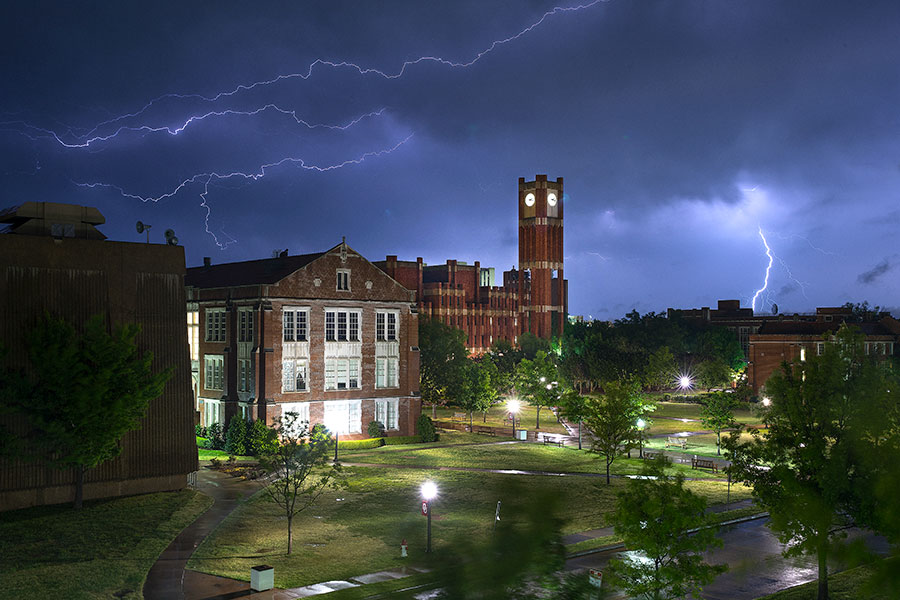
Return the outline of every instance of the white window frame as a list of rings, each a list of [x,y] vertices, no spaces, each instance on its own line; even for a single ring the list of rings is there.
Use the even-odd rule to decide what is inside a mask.
[[[283,359],[282,364],[282,393],[309,392],[309,367],[307,359]],[[296,384],[298,371],[302,370],[304,386],[301,390]]]
[[[362,338],[362,309],[332,308],[325,308],[325,341],[330,342],[359,342]],[[342,324],[343,326],[343,338],[342,335]]]
[[[251,307],[242,307],[238,309],[238,342],[247,342],[252,343],[254,340],[254,309]]]
[[[344,434],[356,434],[361,433],[361,400],[337,400],[323,402],[323,409],[324,423],[326,427],[331,433]]]
[[[386,430],[399,430],[399,399],[394,398],[392,399],[379,399],[375,401],[375,420],[381,422]]]
[[[395,388],[399,388],[399,359],[388,357],[376,357],[376,370],[375,387],[378,389]]]
[[[188,310],[187,315],[188,341],[189,345],[190,357],[192,361],[199,361],[199,310]]]
[[[213,342],[226,343],[226,312],[224,308],[205,308],[205,342]]]
[[[378,310],[376,313],[376,341],[399,341],[399,326],[400,316],[399,311]]]
[[[204,357],[204,378],[203,385],[204,389],[210,390],[223,391],[225,378],[224,373],[224,355],[218,355],[206,354]]]
[[[351,271],[348,269],[336,269],[336,291],[351,291],[350,286],[350,279]]]
[[[305,342],[309,340],[309,308],[291,307],[285,307],[282,314],[283,328],[282,338],[284,342]]]
[[[224,404],[221,400],[207,399],[203,399],[204,403],[204,426],[208,427],[214,423],[219,423],[224,425]]]
[[[355,390],[361,388],[361,360],[357,358],[325,358],[325,391],[332,391]]]
[[[253,364],[251,358],[238,358],[238,391],[243,392],[254,392],[254,381]]]
[[[298,425],[305,425],[308,432],[310,428],[310,409],[309,402],[294,402],[290,403],[281,403],[281,412],[282,418],[290,412],[294,412],[298,414],[298,418],[295,422],[295,427]],[[295,428],[294,433],[298,432]]]

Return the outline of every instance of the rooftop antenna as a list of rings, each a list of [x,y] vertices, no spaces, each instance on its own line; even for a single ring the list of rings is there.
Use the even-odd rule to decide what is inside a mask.
[[[178,240],[173,229],[167,229],[164,233],[165,238],[168,245],[178,245]]]
[[[146,232],[146,243],[150,244],[149,243],[149,231],[152,225],[146,224],[139,220],[136,224],[136,230],[138,234]]]

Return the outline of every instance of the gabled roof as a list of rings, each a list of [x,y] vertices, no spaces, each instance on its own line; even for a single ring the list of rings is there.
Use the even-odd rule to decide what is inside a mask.
[[[185,285],[199,288],[218,288],[251,285],[274,284],[326,254],[331,250],[323,252],[223,264],[188,268],[186,272]]]

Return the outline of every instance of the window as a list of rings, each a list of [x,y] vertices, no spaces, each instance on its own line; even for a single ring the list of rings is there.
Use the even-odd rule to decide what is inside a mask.
[[[398,380],[399,361],[395,358],[376,358],[376,388],[394,388],[399,387]]]
[[[204,355],[204,362],[205,374],[204,385],[205,389],[212,390],[224,390],[224,361],[222,355]]]
[[[187,311],[188,340],[191,360],[195,361],[199,360],[199,312],[196,310]]]
[[[820,342],[816,344],[817,354],[818,355],[820,356],[824,354],[824,350],[825,344],[821,342]]]
[[[376,400],[375,405],[375,420],[381,422],[387,430],[395,430],[399,429],[398,417],[399,399],[385,399],[383,400]]]
[[[218,400],[204,399],[203,401],[204,407],[203,420],[204,426],[208,427],[214,423],[224,424],[224,403]]]
[[[205,310],[206,326],[206,342],[225,342],[225,309],[208,308]]]
[[[283,361],[282,392],[300,392],[308,390],[307,382],[308,380],[308,366],[306,360],[295,360],[292,359]]]
[[[339,291],[350,291],[350,270],[338,269],[336,277],[336,289]]]
[[[328,309],[325,314],[326,341],[360,341],[360,310],[348,310]]]
[[[241,308],[238,312],[238,318],[239,322],[238,327],[238,342],[253,342],[254,338],[254,314],[251,308]]]
[[[253,368],[251,359],[238,359],[238,391],[243,392],[253,392]]]
[[[305,402],[297,402],[295,403],[281,403],[281,411],[282,417],[286,423],[288,413],[295,413],[297,416],[290,431],[295,435],[299,434],[309,427],[310,419],[309,403]]]
[[[360,359],[325,359],[325,390],[359,389],[360,385],[359,381],[360,363]]]
[[[376,312],[376,339],[379,341],[397,341],[397,329],[398,313],[394,312]]]
[[[802,362],[806,361],[806,348],[802,346],[800,348],[800,361]]]
[[[308,340],[308,309],[285,308],[283,314],[283,340],[286,342],[292,342],[296,341],[300,342]]]
[[[358,400],[350,400],[348,401],[327,401],[323,403],[324,407],[324,423],[327,429],[332,433],[342,434],[361,433],[361,412],[360,407],[362,403]]]

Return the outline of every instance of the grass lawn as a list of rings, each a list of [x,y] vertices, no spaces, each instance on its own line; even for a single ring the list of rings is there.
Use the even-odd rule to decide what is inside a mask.
[[[863,565],[828,577],[828,583],[829,600],[888,600],[897,597],[897,591],[875,590],[868,590],[866,584],[875,571],[873,565]],[[817,596],[817,582],[813,581],[806,584],[790,588],[761,598],[760,600],[815,600]],[[896,568],[897,560],[889,559],[890,563]]]
[[[701,418],[699,404],[689,403],[665,402],[657,402],[655,411],[649,415],[652,420],[655,417],[665,417],[695,419],[699,421]],[[737,422],[745,424],[760,424],[761,420],[754,408],[747,405],[741,405],[741,407],[734,411]]]
[[[716,438],[715,434],[701,434],[687,437],[685,454],[714,457],[717,456],[716,445]],[[681,451],[675,447],[665,448],[666,438],[655,438],[645,441],[645,448],[675,451]],[[741,443],[748,443],[751,439],[751,435],[745,432],[741,434]],[[727,432],[723,432],[722,437],[723,442],[728,434]]]
[[[490,409],[487,413],[486,423],[481,412],[475,412],[472,421],[474,425],[485,425],[497,427],[512,427],[508,421],[504,421],[508,414],[507,403],[503,401]],[[567,434],[566,429],[557,420],[552,411],[547,407],[542,407],[540,411],[540,433],[554,433]],[[537,414],[537,409],[522,401],[516,424],[518,429],[536,430],[535,426]],[[437,419],[446,420],[452,420],[454,413],[465,412],[461,409],[452,407],[438,407],[436,411]],[[422,413],[431,416],[431,406],[423,406]],[[464,422],[468,424],[468,419]]]
[[[212,498],[196,492],[185,490],[85,502],[83,510],[75,511],[68,505],[40,507],[0,513],[0,563],[3,567],[1,596],[19,600],[56,598],[77,599],[116,598],[142,599],[142,589],[147,573],[159,555],[180,532],[212,504]]]
[[[454,540],[476,540],[489,534],[498,500],[502,501],[503,515],[510,519],[514,503],[547,492],[561,504],[559,513],[568,517],[562,533],[570,533],[605,526],[605,515],[612,510],[616,493],[626,482],[617,478],[608,487],[601,478],[511,475],[423,469],[396,470],[362,467],[345,467],[350,488],[325,494],[317,505],[295,518],[294,554],[286,556],[286,520],[261,493],[239,507],[198,549],[188,566],[193,569],[247,581],[251,566],[264,563],[275,567],[276,586],[286,588],[345,578],[409,564],[399,557],[399,543],[406,538],[413,565],[440,566],[442,551],[455,547]],[[425,520],[421,513],[420,484],[427,479],[435,480],[440,493],[433,505],[433,541],[435,552],[430,556],[424,555]],[[726,485],[722,480],[687,482],[689,488],[708,497],[711,504],[725,501]],[[739,499],[739,490],[732,490],[732,499]],[[577,452],[557,448],[558,453]]]
[[[225,461],[229,458],[230,454],[224,451],[198,448],[198,456],[200,461],[209,460],[216,458]],[[255,457],[249,456],[238,456],[235,458],[239,461],[252,461],[257,460]]]

